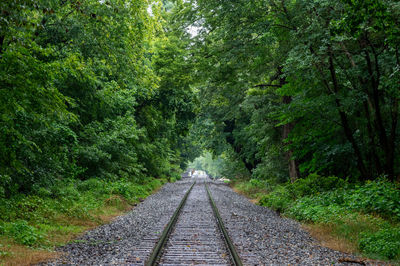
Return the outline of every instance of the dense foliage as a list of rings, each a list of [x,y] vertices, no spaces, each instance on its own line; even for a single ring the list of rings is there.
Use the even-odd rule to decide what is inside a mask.
[[[289,177],[293,180],[315,172],[360,180],[374,179],[383,174],[391,180],[397,179],[400,173],[399,112],[398,103],[400,95],[399,81],[400,7],[399,2],[387,0],[336,0],[332,1],[318,0],[283,1],[279,0],[235,1],[193,0],[187,1],[182,10],[182,16],[188,25],[197,25],[199,32],[192,44],[193,58],[197,71],[199,94],[202,100],[201,111],[198,120],[205,147],[217,154],[228,151],[232,160],[243,163],[246,170],[256,178],[284,181]]]
[[[240,189],[261,196],[260,203],[302,221],[336,225],[340,232],[354,227],[353,219],[363,226],[356,232],[357,244],[363,252],[390,259],[399,258],[399,219],[400,137],[399,112],[400,82],[400,2],[388,0],[163,0],[84,0],[8,0],[0,2],[0,236],[6,236],[18,243],[33,246],[44,241],[49,224],[43,222],[44,217],[56,220],[61,215],[83,216],[114,196],[133,201],[158,187],[163,179],[175,180],[188,163],[205,151],[191,166],[208,171],[213,177],[253,178]]]
[[[225,169],[226,176],[232,179],[244,177],[251,181],[238,180],[234,184],[236,189],[258,200],[260,204],[274,209],[300,221],[321,224],[357,246],[358,250],[369,256],[390,259],[400,259],[399,218],[399,188],[396,184],[400,177],[399,101],[400,97],[400,3],[388,0],[275,0],[237,1],[191,0],[182,5],[182,20],[189,25],[196,25],[198,33],[189,48],[193,51],[192,60],[195,66],[201,106],[193,132],[202,142],[204,147],[214,153],[217,163],[202,164],[207,169],[219,166],[218,171]]]
[[[359,250],[370,256],[387,259],[400,259],[400,220],[400,191],[398,185],[381,179],[361,185],[356,185],[348,183],[335,177],[323,177],[316,175],[311,175],[306,178],[272,188],[269,193],[262,196],[259,203],[301,221],[325,224],[335,229],[335,233],[343,236],[357,243]]]
[[[178,175],[180,167],[184,167],[188,157],[185,152],[188,146],[184,139],[194,115],[195,96],[190,86],[190,69],[186,67],[185,41],[189,34],[170,23],[166,24],[171,9],[156,3],[152,4],[145,0],[125,1],[83,1],[45,0],[37,1],[26,0],[22,1],[1,1],[0,6],[0,169],[0,198],[52,187],[61,179],[87,179],[92,177],[113,180],[123,178],[138,181],[150,176],[159,177]]]

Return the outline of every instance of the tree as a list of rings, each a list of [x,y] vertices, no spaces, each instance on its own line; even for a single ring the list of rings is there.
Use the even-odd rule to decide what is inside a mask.
[[[2,133],[0,137],[0,196],[8,196],[20,192],[30,193],[39,187],[49,187],[58,180],[79,178],[84,179],[92,177],[114,179],[122,178],[138,180],[151,176],[161,177],[177,171],[189,159],[180,155],[186,148],[182,140],[187,133],[194,115],[194,95],[190,85],[190,76],[183,70],[188,66],[184,59],[187,52],[180,38],[185,36],[179,29],[171,30],[168,11],[161,13],[162,5],[157,2],[151,2],[152,13],[148,12],[149,2],[145,0],[125,1],[84,1],[45,0],[41,1],[6,1],[1,3],[0,62],[0,79],[2,85],[0,91],[0,125]],[[182,60],[175,60],[175,55]]]
[[[277,162],[284,154],[289,167],[288,176],[294,181],[301,172],[304,176],[314,171],[329,175],[350,176],[364,180],[387,174],[393,181],[400,171],[395,162],[399,160],[398,141],[399,128],[398,123],[398,55],[399,5],[390,1],[379,0],[363,1],[296,1],[260,0],[256,1],[190,1],[184,11],[186,23],[199,26],[201,30],[191,47],[198,72],[200,94],[203,101],[201,113],[213,124],[206,124],[209,131],[220,135],[243,161],[249,170],[258,173],[257,168],[262,166],[274,149],[261,155],[263,147],[258,140],[270,135],[274,126],[281,131],[281,139],[269,138],[266,143],[281,149],[275,156]],[[272,125],[262,134],[255,136],[251,131],[264,125],[267,121]],[[260,99],[260,95],[264,95],[262,104],[246,106],[255,99]],[[261,114],[265,119],[254,120],[253,115],[262,109]],[[207,144],[217,152],[215,141]]]

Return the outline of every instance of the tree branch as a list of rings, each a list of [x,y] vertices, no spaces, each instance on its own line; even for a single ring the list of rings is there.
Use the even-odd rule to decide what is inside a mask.
[[[253,86],[256,87],[274,87],[281,88],[282,86],[283,85],[275,84],[260,84]]]

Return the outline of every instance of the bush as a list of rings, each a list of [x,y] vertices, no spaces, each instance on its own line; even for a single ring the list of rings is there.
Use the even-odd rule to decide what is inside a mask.
[[[295,200],[306,196],[319,194],[326,191],[345,186],[347,182],[337,177],[332,176],[330,177],[322,177],[316,174],[310,174],[307,178],[303,179],[299,179],[292,183],[288,183],[275,187],[272,192],[262,197],[259,203],[260,205],[269,207],[277,211],[282,212],[289,208],[293,204]]]
[[[151,194],[155,189],[160,187],[167,180],[150,178],[139,179],[131,178],[117,180],[91,179],[83,181],[73,179],[59,180],[55,179],[53,184],[45,188],[36,186],[33,194],[28,195],[22,194],[13,195],[9,198],[0,197],[0,261],[10,254],[9,250],[13,250],[14,246],[23,245],[38,248],[52,248],[65,242],[71,236],[82,233],[83,230],[95,225],[99,225],[115,215],[119,215],[132,207],[132,203],[140,200]],[[7,247],[1,248],[2,243],[7,243]]]
[[[368,214],[378,214],[383,217],[395,220],[400,220],[400,190],[398,190],[395,184],[382,180],[368,182],[363,185],[359,185],[352,189],[348,188],[339,188],[332,191],[322,192],[318,192],[313,195],[298,197],[300,195],[304,192],[303,188],[297,190],[292,187],[294,186],[287,186],[286,189],[291,191],[292,200],[299,199],[292,204],[293,208],[292,212],[297,209],[307,208],[311,206],[324,206],[326,207],[334,205],[340,206],[343,210],[350,211],[356,211]],[[303,202],[307,202],[307,204],[303,204]]]
[[[314,195],[303,197],[296,201],[293,205],[292,211],[295,209],[307,208],[311,206],[324,206],[326,207],[334,205],[340,206],[343,210],[350,211],[356,211],[368,214],[378,214],[384,217],[392,219],[399,220],[400,208],[400,191],[396,189],[396,186],[390,182],[378,180],[378,181],[369,182],[353,189],[340,188],[335,190],[321,193]]]
[[[296,199],[304,196],[313,195],[324,192],[344,187],[346,185],[346,181],[340,178],[334,176],[326,177],[319,176],[318,174],[311,174],[306,178],[302,179],[298,179],[293,183],[286,184],[288,188]]]
[[[343,214],[347,212],[339,205],[333,204],[326,206],[319,204],[318,200],[314,197],[305,197],[296,201],[287,209],[286,214],[300,221],[315,222],[315,223],[322,222],[328,222],[336,219],[334,218]]]
[[[269,180],[262,180],[257,179],[253,179],[242,181],[236,181],[232,184],[236,189],[245,195],[251,198],[260,198],[268,192],[272,190],[273,189],[271,188],[276,186],[276,184],[271,184],[273,183]],[[225,181],[228,182],[230,181]]]
[[[396,222],[400,221],[400,191],[398,185],[392,183],[383,179],[379,179],[352,187],[345,181],[336,177],[323,177],[313,174],[304,179],[300,179],[293,183],[288,183],[278,186],[270,193],[263,196],[259,202],[260,205],[269,207],[279,212],[283,212],[287,215],[300,221],[325,224],[333,227],[336,233],[358,244],[361,251],[366,255],[389,259],[400,259],[400,229]]]
[[[365,213],[370,213],[382,215],[382,216],[400,221],[400,191],[397,185],[383,179],[379,179],[377,180],[368,182],[364,185],[358,186],[354,189],[347,191],[344,195],[344,204],[348,209],[361,211]]]
[[[131,199],[134,194],[135,194],[132,188],[132,186],[123,180],[113,183],[112,184],[112,194],[117,194],[122,196],[126,198],[127,199]]]
[[[4,258],[11,255],[11,253],[7,251],[1,250],[5,247],[1,244],[0,245],[0,259],[3,258]],[[1,235],[1,231],[0,233]]]
[[[12,201],[8,201],[6,205],[8,207],[7,214],[2,221],[13,221],[19,219],[28,221],[32,222],[33,221],[43,221],[49,218],[51,210],[51,208],[48,203],[50,199],[43,199],[35,195],[30,196],[21,197],[13,197]]]
[[[80,193],[77,189],[75,185],[76,181],[71,179],[69,180],[58,181],[48,189],[51,191],[51,196],[54,198],[72,201],[76,200],[80,198]]]
[[[178,181],[182,179],[181,174],[175,171],[171,173],[170,176],[171,182],[173,182]],[[173,180],[175,181],[172,181]]]
[[[43,240],[43,234],[39,232],[39,230],[34,227],[30,226],[27,222],[23,220],[20,220],[15,222],[7,224],[7,225],[5,229],[5,234],[9,235],[11,237],[18,243],[25,245],[32,246],[37,244]]]
[[[150,180],[152,181],[148,183],[148,187],[150,190],[151,191],[161,186],[167,182],[167,180],[165,179],[152,179],[154,180]]]
[[[400,259],[400,228],[398,227],[396,228],[382,229],[375,233],[364,233],[359,241],[359,246],[360,250],[369,255],[374,256],[382,257],[388,259]]]
[[[43,198],[48,198],[52,196],[52,192],[47,188],[41,187],[37,189],[35,194],[40,197]]]
[[[91,178],[89,179],[78,183],[77,188],[80,191],[84,192],[89,191],[93,191],[102,193],[106,193],[109,191],[105,188],[107,187],[106,181],[105,183],[103,180],[95,178]]]
[[[265,182],[262,181],[258,179],[250,179],[250,181],[249,182],[252,187],[260,188],[264,188],[265,186]]]
[[[290,205],[293,201],[293,199],[289,191],[286,187],[287,186],[277,186],[274,191],[261,197],[259,204],[262,206],[266,206],[271,208],[279,212],[284,212]]]

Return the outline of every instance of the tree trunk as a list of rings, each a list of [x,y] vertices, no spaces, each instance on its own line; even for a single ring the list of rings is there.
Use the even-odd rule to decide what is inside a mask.
[[[395,142],[395,133],[397,125],[397,118],[398,106],[397,99],[395,99],[392,108],[392,113],[391,118],[392,122],[391,133],[390,137],[388,137],[384,124],[382,115],[381,110],[381,98],[379,90],[380,79],[379,70],[378,56],[373,49],[374,55],[375,65],[375,69],[373,69],[371,59],[367,50],[365,53],[365,58],[366,60],[372,88],[372,105],[374,109],[376,119],[375,120],[376,129],[378,134],[380,144],[383,150],[385,155],[385,159],[384,172],[392,180],[394,180],[394,164]],[[374,70],[377,72],[376,78],[375,79]]]
[[[380,159],[377,154],[375,140],[375,136],[374,136],[371,122],[371,118],[369,110],[368,104],[366,101],[363,103],[367,121],[367,130],[369,138],[369,144],[371,147],[371,151],[370,156],[371,154],[371,159],[374,161],[377,173],[381,173],[382,171],[382,167],[380,161]]]
[[[289,175],[291,182],[295,181],[299,178],[300,174],[299,173],[298,161],[293,159],[293,150],[288,150],[285,155],[286,158],[288,162],[289,174]],[[282,137],[283,141],[286,139],[293,128],[294,127],[294,123],[289,123],[283,126],[283,132]],[[291,97],[287,96],[284,96],[284,103],[287,103],[285,104],[290,103],[291,99]],[[285,98],[286,97],[290,98],[286,100],[290,102],[285,102]]]
[[[292,182],[296,181],[299,177],[300,175],[299,171],[298,162],[297,161],[293,159],[293,150],[289,149],[286,153],[286,157],[288,162],[289,174],[289,175],[291,182]],[[295,124],[293,122],[286,124],[283,127],[283,135],[282,137],[283,141],[287,139]],[[283,86],[286,82],[285,78],[281,76],[283,75],[281,66],[278,69],[278,74],[280,78],[279,80],[280,82],[280,86]],[[283,103],[286,104],[290,104],[292,100],[292,96],[283,96]]]
[[[339,114],[341,121],[342,126],[346,137],[351,144],[357,159],[357,166],[360,172],[363,179],[370,179],[370,174],[367,170],[364,163],[362,154],[350,128],[348,120],[346,113],[342,110],[342,106],[340,100],[335,96],[335,101]],[[329,52],[329,59],[328,57],[329,65],[329,69],[333,85],[333,90],[336,95],[339,91],[339,85],[337,80],[336,73],[333,62],[333,57],[332,52]]]

